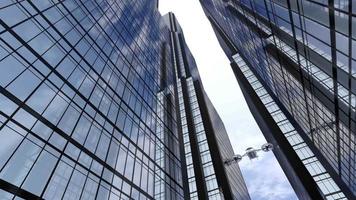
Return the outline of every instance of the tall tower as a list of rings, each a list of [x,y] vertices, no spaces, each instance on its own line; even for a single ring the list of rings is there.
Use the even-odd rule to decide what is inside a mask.
[[[189,186],[188,191],[190,199],[250,199],[249,195],[238,165],[224,166],[224,160],[232,157],[234,153],[223,123],[207,95],[203,87],[195,61],[185,42],[182,30],[173,13],[169,13],[166,20],[169,25],[170,29],[173,64],[176,71],[177,88],[178,94],[179,114],[182,130],[184,148],[182,152],[185,156],[185,160],[187,168],[186,177]]]
[[[27,199],[189,199],[187,175],[187,164],[184,148],[181,120],[176,65],[173,52],[189,50],[185,45],[177,51],[172,43],[172,33],[170,27],[157,10],[158,1],[106,0],[90,1],[80,0],[46,1],[1,1],[0,6],[0,199],[13,199],[17,197]],[[209,196],[233,191],[225,179],[224,184],[213,185],[213,190],[207,190]],[[210,162],[221,162],[221,157],[210,156]],[[191,99],[194,91],[190,91],[183,98]],[[206,171],[204,177],[209,178],[210,171]],[[238,167],[232,173],[240,174]],[[239,176],[239,181],[243,184],[243,179]],[[197,105],[191,100],[192,107]]]
[[[250,108],[254,116],[267,140],[277,146],[274,152],[288,178],[300,199],[355,199],[356,190],[355,163],[355,85],[354,66],[356,57],[354,53],[354,21],[355,5],[353,1],[314,1],[310,0],[300,1],[285,0],[281,1],[267,0],[202,0],[200,1],[221,45],[230,61],[234,72]]]

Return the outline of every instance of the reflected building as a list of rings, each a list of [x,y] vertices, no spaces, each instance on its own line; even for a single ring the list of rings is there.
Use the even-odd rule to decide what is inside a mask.
[[[225,156],[231,156],[233,152],[220,119],[203,91],[197,70],[192,56],[184,41],[181,29],[176,34],[177,23],[172,13],[162,17],[157,8],[158,1],[66,0],[62,1],[3,1],[0,5],[0,199],[188,199],[208,199],[227,199],[234,196],[238,199],[248,199],[248,194],[238,166],[225,168],[222,163]],[[194,79],[182,74],[181,70],[195,75]],[[220,143],[228,144],[221,148]],[[194,144],[187,139],[196,140]]]
[[[301,199],[356,199],[355,140],[356,103],[355,90],[355,29],[356,25],[354,17],[356,8],[355,2],[347,0],[337,1],[324,1],[300,0],[296,1],[282,0],[200,0],[205,13],[209,20],[223,49],[230,60],[232,68],[251,111],[259,125],[266,139],[277,147],[274,153],[297,195]]]

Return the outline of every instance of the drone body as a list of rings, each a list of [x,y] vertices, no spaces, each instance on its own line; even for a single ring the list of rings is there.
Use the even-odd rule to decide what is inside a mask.
[[[246,149],[246,153],[242,155],[237,154],[233,156],[234,157],[230,159],[226,159],[223,164],[230,165],[234,163],[237,163],[242,160],[243,157],[245,156],[249,157],[250,160],[257,158],[258,156],[257,152],[262,151],[267,152],[273,150],[273,144],[269,143],[265,143],[267,144],[263,144],[260,149],[255,149],[251,147],[250,147]]]

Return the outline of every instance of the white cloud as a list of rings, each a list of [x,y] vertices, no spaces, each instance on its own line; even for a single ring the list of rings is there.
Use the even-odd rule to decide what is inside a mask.
[[[230,66],[229,61],[222,50],[208,21],[198,0],[160,0],[160,10],[163,14],[172,11],[176,16],[183,29],[186,41],[192,53],[196,60],[205,89],[224,122],[226,128],[233,146],[236,153],[243,153],[246,148],[251,146],[258,147],[265,142],[264,138],[252,116],[247,106]],[[266,155],[262,155],[258,160],[251,161],[247,160],[243,160],[240,165],[252,199],[264,200],[275,199],[286,199],[291,200],[296,198],[283,172],[271,152]],[[265,175],[266,171],[270,175],[267,179]]]
[[[242,170],[252,199],[265,200],[273,200],[277,199],[284,200],[292,200],[297,199],[291,187],[285,177],[272,153],[268,153],[252,161],[248,160],[244,160],[239,164]]]

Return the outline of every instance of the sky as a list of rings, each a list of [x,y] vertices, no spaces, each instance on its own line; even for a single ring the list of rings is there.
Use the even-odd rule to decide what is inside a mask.
[[[250,112],[230,66],[229,61],[222,50],[217,40],[212,28],[205,15],[198,0],[159,0],[159,9],[162,15],[170,11],[175,14],[183,30],[185,39],[192,53],[195,58],[204,87],[208,95],[223,121],[230,138],[233,147],[236,154],[243,154],[246,147],[253,147],[257,148],[266,142],[253,117]],[[295,194],[272,152],[259,154],[259,159],[250,161],[246,158],[242,160],[239,164],[245,179],[252,200],[293,200],[297,199]]]

